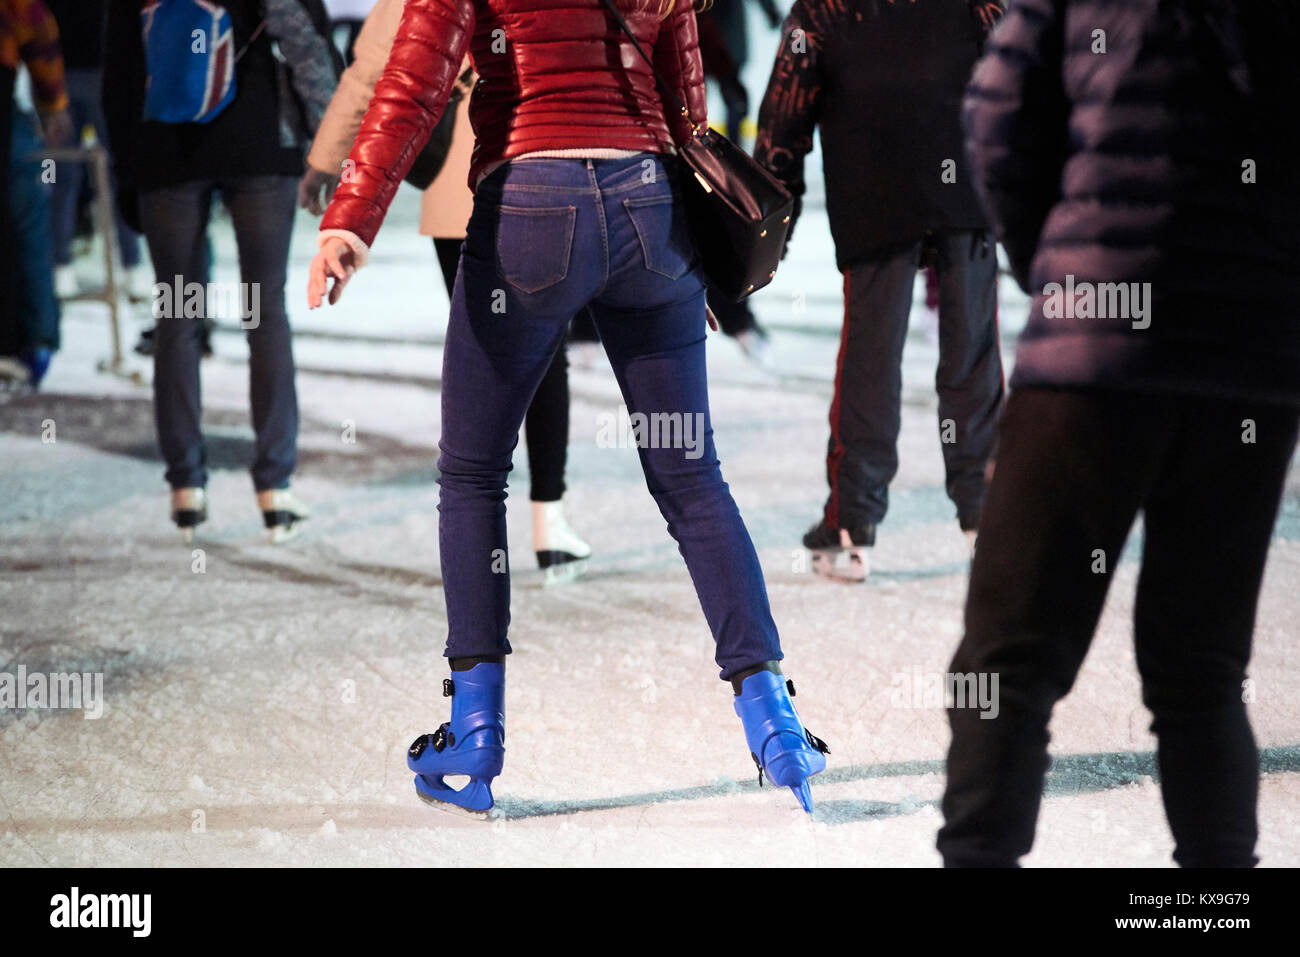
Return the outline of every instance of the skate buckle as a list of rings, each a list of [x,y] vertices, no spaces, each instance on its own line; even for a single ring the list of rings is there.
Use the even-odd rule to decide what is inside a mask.
[[[830,750],[827,744],[821,739],[812,734],[812,733],[805,728],[805,734],[808,742],[811,747],[823,754],[829,754]]]
[[[787,679],[787,689],[791,697],[795,697],[796,693],[795,686],[792,679]]]
[[[445,678],[443,681],[443,697],[452,697],[455,693],[455,684],[452,678]]]
[[[445,723],[434,732],[428,736],[430,743],[436,752],[440,753],[448,746],[455,747],[455,740],[454,733],[449,730],[449,725]],[[413,755],[413,757],[418,757],[418,755]]]

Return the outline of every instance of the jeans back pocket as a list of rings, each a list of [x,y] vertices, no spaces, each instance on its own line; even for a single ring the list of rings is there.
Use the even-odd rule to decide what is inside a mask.
[[[672,279],[680,278],[692,267],[696,255],[685,216],[685,210],[673,194],[660,194],[655,196],[627,198],[622,202],[637,232],[646,269]]]
[[[561,282],[568,274],[576,220],[576,207],[525,207],[501,205],[498,209],[496,248],[499,274],[520,292],[535,293]]]

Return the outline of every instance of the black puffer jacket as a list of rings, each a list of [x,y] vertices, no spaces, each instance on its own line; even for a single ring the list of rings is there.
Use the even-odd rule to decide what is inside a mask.
[[[976,178],[1019,282],[1034,297],[1029,322],[1021,338],[1011,385],[1078,387],[1220,395],[1300,404],[1300,115],[1300,12],[1293,0],[1016,0],[992,38],[971,82],[963,116]],[[1121,290],[1149,294],[1141,310],[1122,311]],[[1072,283],[1076,293],[1072,304],[1057,292]],[[1089,311],[1088,292],[1100,293]]]

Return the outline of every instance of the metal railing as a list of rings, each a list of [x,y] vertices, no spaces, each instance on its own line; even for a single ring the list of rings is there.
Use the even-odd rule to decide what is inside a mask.
[[[89,292],[67,297],[63,301],[85,301],[106,303],[109,311],[111,355],[96,363],[97,370],[125,378],[137,384],[144,384],[143,373],[126,365],[122,349],[120,268],[121,263],[114,212],[109,154],[102,145],[93,144],[77,147],[47,148],[32,156],[35,161],[51,159],[56,163],[83,163],[90,167],[94,190],[94,211],[92,217],[95,229],[102,236],[105,284],[102,292]]]

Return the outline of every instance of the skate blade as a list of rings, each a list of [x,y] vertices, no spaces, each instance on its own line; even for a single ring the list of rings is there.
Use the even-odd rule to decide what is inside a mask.
[[[301,522],[296,522],[289,526],[276,526],[270,529],[268,533],[268,540],[271,545],[281,544],[297,538],[301,531]]]
[[[194,538],[194,532],[193,528],[181,528],[181,535],[183,544],[188,545],[192,543]]]
[[[810,784],[811,777],[824,771],[826,767],[826,761],[824,753],[813,749],[810,744],[814,739],[810,736],[800,742],[800,749],[787,751],[775,756],[768,768],[769,779],[775,784],[788,787],[795,796],[806,813],[813,814],[813,805]]]
[[[812,569],[817,575],[831,580],[849,583],[860,583],[866,581],[869,576],[869,568],[866,557],[859,548],[850,550],[813,551]],[[837,560],[843,555],[846,560],[842,563]]]
[[[417,787],[416,792],[420,801],[424,804],[456,817],[464,819],[485,822],[491,819],[494,809],[479,810],[467,808],[428,796]]]
[[[577,560],[547,567],[543,572],[543,586],[552,586],[570,584],[584,576],[588,569],[589,563],[588,559]]]
[[[446,784],[441,775],[417,774],[414,784],[419,796],[428,803],[455,807],[467,811],[485,814],[495,805],[489,779],[471,777],[468,783],[458,790]]]
[[[813,812],[813,805],[810,784],[806,779],[797,786],[790,786],[790,790],[794,793],[804,811],[811,815]]]

